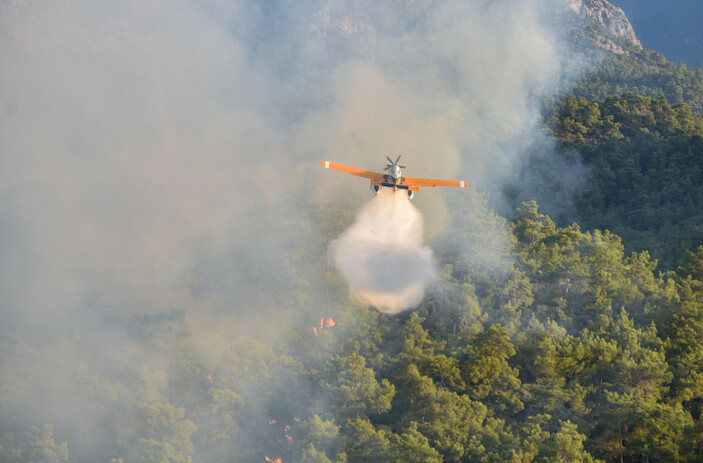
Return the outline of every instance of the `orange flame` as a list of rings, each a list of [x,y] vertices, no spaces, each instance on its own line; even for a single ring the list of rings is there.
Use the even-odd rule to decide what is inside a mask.
[[[320,322],[319,327],[315,326],[312,327],[313,330],[316,336],[317,336],[322,329],[334,327],[337,323],[331,318],[329,318],[325,319],[324,317],[320,319]]]
[[[282,463],[282,459],[281,457],[275,458],[274,459],[267,457],[269,456],[264,456],[264,457],[267,462],[276,463]]]

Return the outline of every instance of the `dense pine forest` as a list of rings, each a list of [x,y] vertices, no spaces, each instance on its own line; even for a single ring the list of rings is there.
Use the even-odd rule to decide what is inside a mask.
[[[5,263],[0,324],[0,462],[210,463],[215,462],[332,463],[551,462],[703,462],[703,73],[611,36],[622,52],[593,54],[558,95],[531,95],[541,106],[534,145],[526,159],[499,199],[473,187],[445,196],[451,213],[425,240],[434,253],[438,277],[419,306],[393,316],[351,299],[348,284],[330,263],[329,243],[351,225],[360,202],[335,182],[330,198],[294,182],[319,182],[306,172],[320,166],[281,149],[327,136],[332,142],[298,150],[338,148],[337,136],[354,145],[368,132],[394,133],[395,127],[354,126],[352,118],[340,117],[344,131],[324,125],[341,114],[322,111],[302,124],[307,107],[288,95],[300,91],[307,105],[326,109],[347,103],[365,119],[349,80],[334,81],[348,99],[337,100],[317,88],[314,56],[328,39],[334,44],[325,59],[357,46],[375,49],[385,38],[344,19],[332,29],[310,28],[303,36],[264,34],[247,24],[253,58],[211,53],[227,35],[206,36],[207,47],[181,50],[203,68],[225,62],[226,73],[190,73],[179,55],[139,96],[158,109],[148,120],[153,126],[130,125],[136,102],[105,98],[105,107],[125,105],[129,117],[111,119],[100,103],[83,108],[94,125],[81,130],[50,118],[42,127],[66,131],[64,158],[22,170],[0,196],[0,227]],[[487,42],[465,68],[453,68],[454,46],[430,57],[457,72],[447,79],[415,81],[449,86],[437,96],[468,94],[459,104],[439,108],[462,112],[461,104],[476,99],[486,104],[475,113],[502,124],[493,138],[524,133],[510,128],[525,121],[492,114],[491,98],[501,99],[502,84],[462,88],[466,70],[479,75],[486,56],[508,50],[511,60],[487,63],[505,72],[524,50],[511,42],[494,50]],[[432,116],[435,101],[407,98],[370,66],[355,72],[351,65],[338,73],[368,79],[371,95],[398,112],[421,108]],[[179,54],[170,52],[170,29],[159,40],[131,43],[128,56],[144,47],[137,70],[111,86],[123,88],[163,71],[153,58]],[[81,189],[59,175],[74,168],[80,177],[97,177],[61,212],[84,221],[63,235],[43,205]],[[400,7],[412,20],[392,33],[423,47],[435,3],[419,12]],[[310,75],[293,68],[277,47],[292,36],[313,47],[296,49],[295,67],[309,58]],[[282,26],[290,17],[269,12],[268,3],[254,16],[236,17],[243,23]],[[446,129],[443,118],[410,119],[420,138]],[[203,80],[209,81],[186,109],[169,103]],[[33,109],[24,100],[7,98],[3,121]],[[178,152],[180,136],[209,112],[206,126]],[[92,228],[106,235],[93,247],[70,246],[54,235],[92,243]],[[396,48],[380,49],[378,62],[405,63]],[[27,279],[37,279],[38,297],[15,296]],[[120,134],[135,130],[145,135],[137,152]],[[78,62],[94,73],[92,48],[80,48]],[[53,103],[61,110],[80,85],[67,78],[69,92]],[[197,220],[210,221],[181,238],[175,230]],[[238,182],[231,195],[198,193]],[[202,10],[175,16],[176,32]],[[105,121],[119,121],[124,132],[100,132]],[[313,17],[327,27],[335,4]],[[59,255],[43,274],[44,248]],[[504,97],[511,112],[516,95],[533,91],[529,86]],[[481,31],[514,27],[502,18]],[[430,61],[410,53],[413,71]],[[225,161],[235,147],[247,152],[230,164]],[[42,195],[22,197],[24,181]],[[107,168],[93,158],[93,151],[108,155]],[[186,269],[172,287],[168,271]],[[149,31],[168,7],[147,18]],[[124,20],[108,49],[122,42]],[[32,121],[22,138],[39,137]],[[57,176],[62,188],[37,180]],[[243,86],[229,94],[231,75]],[[238,72],[247,65],[256,71],[242,79]],[[118,60],[106,67],[111,75],[124,63]],[[235,216],[234,225],[217,215],[224,211]],[[219,136],[227,143],[199,148]],[[247,55],[239,42],[228,53]],[[34,250],[32,246],[46,239],[53,246]],[[123,287],[109,279],[129,274]],[[479,8],[467,16],[498,14]],[[18,258],[11,246],[32,251]],[[165,124],[170,111],[180,123]],[[245,127],[230,137],[231,125]],[[148,158],[158,148],[168,155]],[[118,211],[104,219],[103,208]],[[94,95],[113,95],[99,87]]]
[[[537,152],[530,159],[521,175],[523,182],[519,187],[509,186],[505,190],[516,208],[528,188],[535,199],[543,200],[554,215],[553,219],[564,226],[577,222],[582,228],[608,230],[621,237],[628,251],[647,251],[658,264],[657,270],[674,270],[683,258],[685,250],[693,250],[703,242],[703,116],[693,112],[686,103],[669,104],[665,97],[655,98],[626,93],[594,101],[571,94],[562,98],[548,108],[543,119],[545,129],[558,145],[554,153]],[[562,178],[573,178],[577,184],[564,194]]]
[[[682,63],[671,62],[664,56],[653,50],[635,47],[625,42],[619,42],[626,49],[627,53],[609,55],[586,66],[581,72],[579,81],[570,93],[600,102],[609,96],[618,95],[628,92],[655,98],[665,97],[672,104],[686,103],[697,113],[703,112],[703,97],[700,90],[703,85],[703,71],[700,67],[691,68]]]
[[[508,224],[485,207],[486,198],[473,192],[463,212],[482,225],[463,227],[465,233],[508,231],[502,260],[510,263],[499,269],[453,258],[452,245],[460,244],[461,235],[441,239],[441,282],[418,310],[394,317],[349,302],[345,283],[324,267],[324,239],[307,250],[318,259],[290,262],[325,281],[329,302],[317,299],[304,289],[312,282],[300,279],[292,295],[306,307],[275,338],[237,342],[212,363],[199,358],[189,339],[189,330],[180,311],[142,318],[123,328],[160,368],[124,364],[117,354],[113,365],[90,364],[90,353],[84,353],[84,370],[72,378],[73,395],[81,399],[76,414],[101,417],[90,432],[101,436],[100,453],[118,461],[315,461],[384,461],[413,462],[468,461],[659,461],[699,461],[703,451],[703,337],[703,247],[688,252],[675,271],[659,272],[648,252],[625,254],[621,238],[605,230],[584,231],[576,224],[561,229],[532,202],[524,203]],[[2,461],[70,461],[71,449],[53,433],[52,423],[4,420],[0,453]],[[36,353],[11,336],[2,336],[3,358],[21,359],[1,364],[2,410],[38,402],[27,365]],[[310,214],[312,219],[341,230],[349,218],[330,210]]]

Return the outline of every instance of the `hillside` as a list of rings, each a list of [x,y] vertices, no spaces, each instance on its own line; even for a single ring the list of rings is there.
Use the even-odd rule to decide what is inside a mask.
[[[385,463],[498,462],[699,463],[703,454],[703,126],[698,74],[636,44],[637,34],[622,11],[604,0],[388,2],[323,0],[246,2],[54,2],[11,0],[0,8],[0,51],[7,60],[1,79],[0,150],[0,463],[212,463]],[[371,196],[367,180],[321,168],[320,158],[372,169],[388,154],[401,155],[408,175],[469,180],[469,188],[423,188],[412,202],[389,189]],[[572,94],[547,94],[577,69],[583,72],[561,86]]]
[[[563,83],[563,87],[569,89],[570,93],[595,101],[603,100],[608,96],[629,93],[656,98],[664,96],[671,103],[687,103],[695,113],[703,113],[703,69],[672,62],[670,56],[665,56],[644,44],[644,49],[640,41],[638,28],[630,23],[629,18],[623,10],[604,0],[591,0],[587,2],[573,2],[572,9],[575,14],[567,15],[566,22],[567,39],[564,53],[576,59],[578,72]]]
[[[536,147],[523,164],[523,171],[503,190],[512,208],[518,207],[521,201],[535,199],[562,225],[576,222],[586,229],[607,229],[621,236],[628,251],[648,251],[658,262],[660,271],[676,268],[686,251],[703,244],[703,205],[701,197],[701,148],[703,100],[703,70],[673,63],[655,51],[640,47],[633,39],[627,19],[618,15],[618,26],[609,28],[594,12],[572,16],[568,46],[571,53],[587,57],[586,64],[574,79],[564,84],[569,89],[568,95],[545,99],[543,126],[546,133],[558,143],[554,151]],[[586,22],[579,22],[578,17],[586,17]],[[509,216],[511,211],[500,209]]]
[[[521,181],[507,187],[506,192],[515,208],[521,200],[529,197],[545,204],[547,209],[554,212],[560,224],[577,222],[585,229],[606,229],[621,236],[627,250],[647,250],[659,263],[659,270],[674,269],[682,259],[686,250],[693,250],[703,242],[703,115],[693,115],[690,107],[684,104],[669,105],[663,97],[657,99],[629,94],[608,97],[602,101],[590,101],[572,94],[563,98],[545,113],[545,127],[558,144],[556,152],[539,152],[532,155],[520,176]],[[565,195],[562,179],[568,171],[574,178],[571,191]]]
[[[577,76],[571,94],[595,101],[602,100],[611,95],[620,95],[624,93],[631,93],[654,98],[665,97],[671,104],[686,103],[696,113],[703,113],[703,72],[701,68],[692,69],[683,64],[676,64],[669,61],[662,55],[652,50],[637,48],[623,42],[623,47],[628,49],[628,53],[622,54],[609,53],[601,56],[592,64],[587,65]]]
[[[81,398],[83,414],[101,417],[99,454],[139,461],[301,461],[328,462],[555,461],[696,462],[703,448],[701,412],[703,384],[703,320],[703,247],[676,272],[657,276],[648,253],[625,255],[620,237],[607,232],[584,232],[576,225],[560,229],[531,202],[523,205],[509,225],[492,215],[481,197],[472,193],[460,211],[510,232],[505,257],[515,261],[498,274],[482,271],[479,263],[454,261],[455,252],[440,252],[441,278],[436,291],[414,312],[392,317],[348,302],[345,284],[319,264],[314,273],[299,274],[293,297],[306,302],[288,330],[274,340],[234,342],[213,365],[200,357],[189,335],[189,323],[180,315],[157,317],[121,328],[130,338],[140,341],[168,370],[140,368],[127,362],[119,352],[109,363],[94,364],[86,351],[83,370],[72,373],[73,395]],[[73,451],[49,425],[31,426],[19,421],[4,422],[1,461],[21,462],[40,452],[65,462]],[[43,399],[33,391],[31,362],[0,363],[1,409],[12,412],[16,396],[32,408]],[[0,342],[2,358],[29,359],[39,354],[7,335]],[[304,291],[312,275],[328,280],[327,302]],[[338,231],[344,226],[336,214],[320,213],[317,218]],[[324,255],[324,246],[306,248],[308,256]],[[456,235],[445,244],[459,244],[469,235]],[[87,457],[84,444],[75,449]]]

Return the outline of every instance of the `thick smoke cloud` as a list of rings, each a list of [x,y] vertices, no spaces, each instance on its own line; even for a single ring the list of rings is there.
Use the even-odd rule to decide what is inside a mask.
[[[555,31],[545,26],[544,13],[554,6],[558,12],[565,2],[497,0],[389,2],[320,0],[259,2],[144,1],[87,1],[7,0],[0,5],[0,305],[1,332],[15,335],[39,352],[33,367],[38,394],[45,398],[38,411],[52,411],[57,426],[79,399],[69,394],[72,375],[87,364],[109,367],[120,362],[149,362],[139,344],[119,331],[125,324],[170,311],[184,311],[196,346],[215,358],[241,333],[253,334],[263,314],[282,310],[269,299],[285,291],[290,280],[282,261],[291,249],[311,238],[307,229],[288,225],[305,219],[303,205],[345,199],[358,209],[368,198],[368,187],[360,179],[320,169],[321,158],[370,169],[382,169],[386,155],[403,155],[407,175],[470,180],[479,190],[500,191],[501,182],[536,138],[537,98],[556,81],[560,68]],[[453,218],[441,191],[427,189],[414,200],[426,219],[428,234],[436,236]],[[433,280],[431,252],[414,237],[417,252],[403,257],[418,288]],[[397,283],[413,305],[412,290],[389,271],[368,278],[380,286],[353,285],[376,295]],[[378,270],[400,255],[378,257]],[[473,247],[458,245],[457,252],[470,253]],[[392,311],[398,305],[378,303]]]
[[[359,204],[369,192],[357,179],[341,179],[319,169],[320,158],[368,168],[382,167],[385,154],[403,154],[409,175],[468,179],[480,189],[499,190],[495,185],[534,138],[537,110],[533,100],[553,82],[559,68],[552,33],[541,23],[542,3],[509,1],[433,2],[378,5],[374,2],[295,2],[211,4],[187,1],[122,2],[114,4],[79,1],[59,4],[40,1],[5,3],[2,8],[1,140],[2,146],[2,311],[9,324],[46,324],[48,330],[76,316],[76,310],[95,311],[96,305],[115,315],[151,313],[176,307],[232,309],[230,301],[250,288],[251,266],[274,267],[283,247],[305,237],[269,225],[273,217],[297,217],[300,200],[327,201],[349,195]],[[416,203],[426,213],[429,232],[434,235],[450,218],[440,191],[421,193]]]
[[[405,191],[394,192],[388,189],[381,189],[378,194],[361,209],[352,225],[337,239],[330,243],[330,251],[335,267],[349,283],[352,298],[359,302],[372,305],[385,313],[397,313],[405,309],[417,306],[421,302],[426,287],[437,279],[431,248],[423,245],[423,216],[410,202]]]

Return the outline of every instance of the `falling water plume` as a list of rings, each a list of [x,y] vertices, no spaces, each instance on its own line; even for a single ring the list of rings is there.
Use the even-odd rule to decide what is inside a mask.
[[[354,223],[335,240],[330,243],[330,252],[335,269],[348,281],[352,298],[357,302],[372,305],[382,312],[395,313],[417,306],[424,296],[425,288],[437,279],[432,250],[423,244],[423,218],[417,208],[411,204],[405,191],[393,191],[382,188],[378,195],[365,204],[359,212]]]

